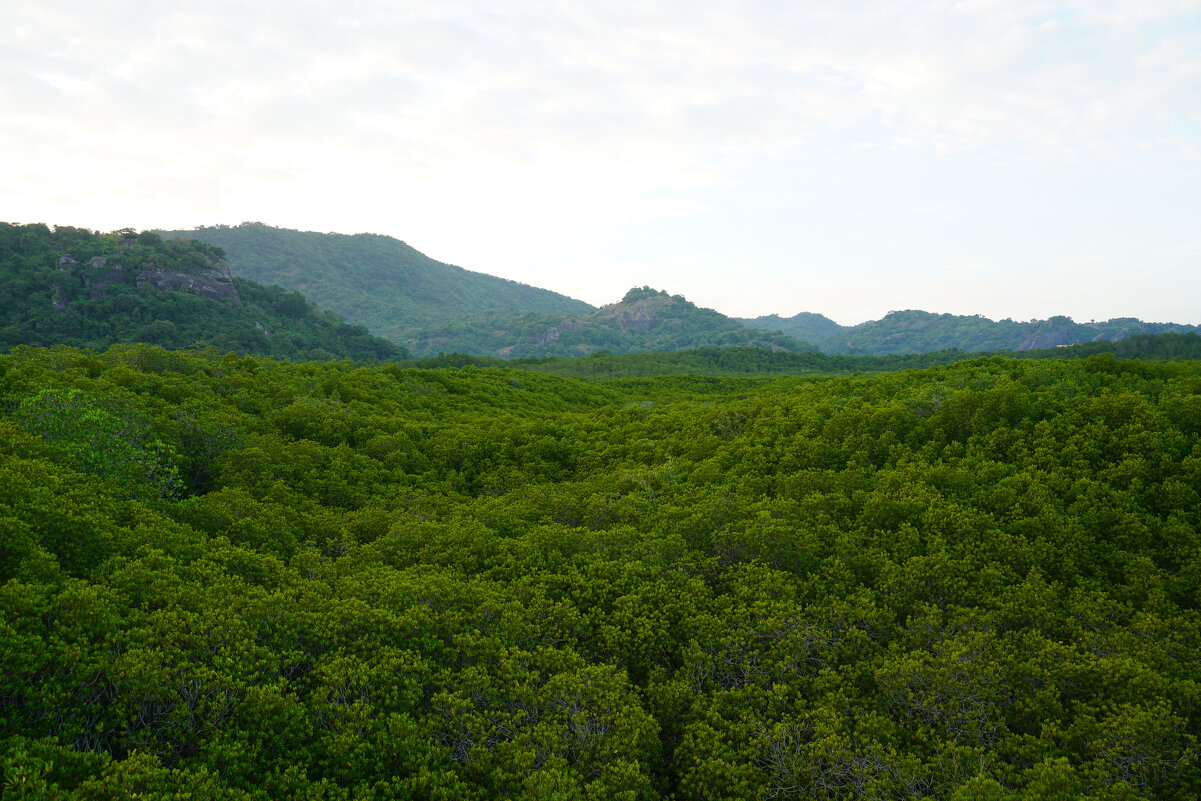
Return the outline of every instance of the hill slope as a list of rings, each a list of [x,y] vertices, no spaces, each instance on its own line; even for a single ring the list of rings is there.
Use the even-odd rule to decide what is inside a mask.
[[[234,274],[299,291],[319,305],[396,343],[411,339],[414,330],[496,310],[516,311],[540,314],[586,314],[592,311],[591,305],[556,293],[435,261],[397,239],[375,234],[344,235],[307,232],[277,228],[258,223],[245,223],[235,226],[215,226],[186,231],[164,232],[164,236],[186,236],[221,247]]]
[[[545,356],[581,356],[603,351],[614,353],[675,351],[706,347],[752,347],[805,353],[813,348],[780,333],[752,329],[711,309],[700,308],[681,297],[644,287],[631,289],[620,302],[607,305],[587,316],[541,315],[529,312],[498,312],[468,318],[415,332],[403,342],[416,356],[433,355],[442,351],[505,357]]]
[[[853,326],[842,326],[820,315],[803,313],[790,318],[781,318],[776,315],[738,320],[751,328],[776,330],[811,343],[825,353],[877,355],[930,352],[954,348],[969,352],[980,352],[1001,350],[1022,351],[1085,343],[1096,340],[1115,340],[1138,334],[1201,332],[1201,327],[1174,323],[1149,323],[1133,318],[1117,318],[1102,322],[1076,323],[1071,318],[1060,316],[1026,322],[1016,322],[1010,319],[995,321],[979,316],[940,314],[914,310],[892,311],[882,319]]]
[[[315,308],[298,293],[233,277],[218,248],[193,240],[164,240],[153,232],[136,233],[130,229],[105,234],[64,226],[0,224],[0,349],[22,344],[66,344],[102,349],[116,343],[145,342],[172,348],[212,346],[224,350],[288,358],[402,359],[408,351]]]

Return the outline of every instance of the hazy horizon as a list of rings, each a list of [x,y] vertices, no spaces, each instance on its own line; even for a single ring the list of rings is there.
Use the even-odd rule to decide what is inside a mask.
[[[852,2],[844,4],[614,3],[550,7],[530,0],[336,4],[266,2],[249,7],[122,0],[102,7],[73,0],[14,6],[0,35],[0,144],[11,156],[0,169],[0,219],[93,228],[183,229],[253,220],[299,230],[374,232],[400,238],[432,258],[604,305],[634,286],[652,285],[737,318],[810,311],[850,325],[902,308],[1028,321],[1062,314],[1079,321],[1135,317],[1151,322],[1201,323],[1201,0],[1162,2]]]

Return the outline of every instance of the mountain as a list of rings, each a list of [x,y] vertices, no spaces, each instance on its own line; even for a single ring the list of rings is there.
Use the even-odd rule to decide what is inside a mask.
[[[1077,323],[1065,315],[1019,323],[1009,319],[994,321],[979,315],[969,316],[908,310],[889,312],[883,319],[852,326],[842,326],[820,315],[803,313],[791,318],[781,318],[774,315],[738,321],[750,327],[778,331],[814,344],[824,353],[878,355],[930,352],[951,349],[975,352],[1002,350],[1021,351],[1050,348],[1102,340],[1119,340],[1132,335],[1201,332],[1201,327],[1172,323],[1149,323],[1133,318],[1117,318],[1102,322]]]
[[[316,308],[299,293],[233,276],[219,248],[194,240],[164,239],[154,232],[136,233],[132,228],[104,234],[76,227],[0,224],[0,348],[7,350],[20,344],[71,345],[102,349],[116,343],[145,342],[175,349],[210,346],[223,350],[293,359],[404,359],[409,355],[405,349]]]
[[[781,333],[751,329],[711,309],[700,308],[680,296],[644,287],[631,289],[620,302],[607,305],[587,316],[541,315],[530,312],[500,312],[474,316],[417,332],[404,342],[416,356],[453,352],[500,357],[555,356],[582,356],[600,352],[619,353],[654,351],[675,351],[707,347],[752,347],[778,351],[805,352],[815,349]]]
[[[802,312],[790,318],[783,318],[775,314],[752,319],[734,318],[739,322],[751,328],[779,331],[798,340],[815,344],[824,342],[837,335],[844,327],[824,315],[806,312]]]
[[[594,311],[589,304],[549,291],[435,261],[400,240],[377,234],[350,235],[296,231],[250,222],[234,226],[219,225],[186,231],[161,232],[165,237],[184,236],[222,248],[235,275],[300,291],[313,302],[396,343],[412,340],[416,330],[497,312],[515,312],[542,315],[578,315]]]
[[[556,293],[435,261],[399,240],[376,234],[345,235],[295,231],[252,222],[233,226],[220,225],[187,231],[161,232],[163,236],[190,237],[223,249],[233,274],[298,290],[315,302],[409,349],[415,356],[432,356],[441,352],[504,357],[554,355],[577,356],[594,352],[669,351],[708,346],[744,346],[803,352],[806,347],[789,336],[753,330],[717,312],[699,308],[684,299],[647,289],[634,290],[620,302],[598,310],[586,303]]]
[[[318,304],[422,357],[454,352],[485,356],[517,357],[553,355],[576,356],[598,352],[671,351],[701,347],[745,346],[798,351],[808,343],[828,354],[875,355],[922,353],[953,349],[969,352],[1039,349],[1135,335],[1201,331],[1201,327],[1124,318],[1079,324],[1066,317],[1021,322],[911,310],[891,312],[882,319],[845,327],[820,314],[803,313],[790,317],[730,318],[661,292],[641,290],[602,310],[560,294],[435,261],[397,239],[381,235],[302,232],[252,222],[161,233],[166,237],[185,236],[223,249],[233,275],[298,291]]]

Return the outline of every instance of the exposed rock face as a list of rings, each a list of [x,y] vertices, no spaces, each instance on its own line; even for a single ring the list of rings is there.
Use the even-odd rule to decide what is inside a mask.
[[[1055,325],[1057,326],[1036,331],[1027,336],[1016,350],[1020,351],[1052,348],[1080,343],[1084,339],[1073,325]]]
[[[76,260],[69,254],[63,254],[57,263],[58,269],[65,270],[71,270],[75,268],[76,264]]]
[[[640,290],[632,289],[619,303],[607,305],[596,311],[590,318],[596,321],[610,321],[623,331],[645,334],[662,325],[676,325],[680,324],[678,303],[686,303],[683,299],[670,296],[663,292],[657,292],[644,287]]]
[[[94,269],[107,271],[101,276],[90,276],[84,275],[80,276],[81,285],[88,290],[88,299],[95,300],[107,296],[111,286],[115,284],[119,285],[125,283],[125,271],[120,263],[109,264],[104,257],[93,257],[90,261],[90,266]]]
[[[139,286],[149,284],[157,289],[183,291],[209,299],[229,299],[240,302],[229,268],[223,264],[219,267],[205,270],[195,274],[182,273],[163,270],[145,270],[136,275],[136,281]]]
[[[59,285],[55,284],[50,286],[51,294],[51,304],[54,311],[60,313],[65,312],[68,305],[67,301],[63,295],[63,288]]]
[[[557,341],[565,331],[577,331],[589,327],[585,323],[574,320],[565,320],[561,323],[551,327],[533,340],[535,345],[542,346],[547,346]]]
[[[598,319],[611,319],[622,331],[632,331],[640,333],[646,333],[656,326],[661,305],[654,305],[643,303],[635,304],[619,304],[604,307],[592,316]]]

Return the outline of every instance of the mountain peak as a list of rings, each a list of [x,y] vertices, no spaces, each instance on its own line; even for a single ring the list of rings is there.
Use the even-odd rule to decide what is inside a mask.
[[[643,299],[666,298],[670,297],[666,291],[660,290],[656,290],[648,286],[631,288],[622,299],[619,303],[633,303]]]
[[[667,292],[645,286],[629,290],[620,302],[602,307],[592,315],[592,319],[610,321],[624,331],[647,332],[666,322],[679,326],[685,318],[694,318],[700,315],[710,322],[710,315],[715,321],[723,316],[710,310],[702,310],[681,296],[671,296]]]

